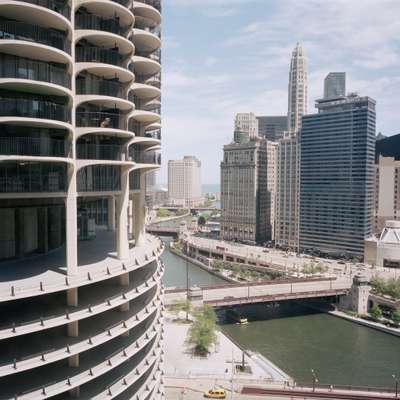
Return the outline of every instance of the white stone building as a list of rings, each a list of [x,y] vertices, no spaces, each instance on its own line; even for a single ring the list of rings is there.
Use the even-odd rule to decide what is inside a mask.
[[[258,120],[254,113],[237,113],[235,117],[234,128],[235,132],[240,132],[248,135],[250,139],[258,137]]]
[[[184,156],[183,160],[169,160],[168,165],[168,195],[170,204],[185,207],[194,207],[199,205],[204,201],[201,192],[201,163],[195,156]]]
[[[303,115],[307,114],[308,100],[308,81],[307,60],[302,46],[298,43],[293,51],[290,66],[288,92],[288,131],[279,142],[277,162],[276,193],[276,200],[275,241],[277,245],[286,248],[298,248],[299,210],[299,165],[298,142],[297,136],[301,128],[301,119]]]

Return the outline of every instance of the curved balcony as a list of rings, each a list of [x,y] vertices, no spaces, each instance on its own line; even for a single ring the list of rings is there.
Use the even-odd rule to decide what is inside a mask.
[[[71,9],[68,4],[68,0],[19,0],[30,4],[31,4],[40,6],[51,10],[56,12],[60,14],[69,20],[71,15]]]
[[[123,36],[128,32],[128,27],[123,27],[120,23],[120,19],[115,17],[113,18],[106,18],[92,14],[86,13],[78,13],[75,17],[75,29],[95,30],[104,31],[116,34]]]
[[[107,79],[101,78],[93,74],[87,73],[78,76],[76,80],[76,94],[92,94],[108,96],[116,97],[124,99],[126,98],[125,92],[126,92],[125,88],[122,82],[118,81],[118,79]]]
[[[9,20],[1,18],[0,21],[0,39],[5,39],[20,40],[39,43],[56,48],[70,54],[71,50],[71,44],[66,33],[55,29],[42,27],[24,22]]]
[[[76,47],[76,58],[77,62],[104,63],[118,66],[123,68],[124,61],[124,57],[115,49],[109,49],[101,48],[93,46],[91,47],[86,46],[82,47]]]
[[[124,130],[125,126],[124,120],[120,114],[107,112],[95,111],[76,111],[76,127],[95,127],[102,128],[105,130],[110,128]]]
[[[123,161],[126,159],[124,151],[122,145],[108,144],[100,144],[82,143],[78,143],[76,146],[77,158],[82,159],[108,160],[116,160]]]
[[[51,83],[65,87],[69,89],[71,88],[71,80],[67,71],[67,67],[60,64],[45,62],[3,53],[0,53],[0,78],[11,78],[31,80]]]
[[[147,0],[137,1],[139,0],[133,2],[133,9],[135,16],[137,15],[151,19],[157,24],[161,24],[161,2],[158,0]]]
[[[133,33],[131,39],[135,47],[137,53],[141,52],[150,53],[154,52],[161,47],[161,42],[160,38],[157,33],[156,29],[154,34],[150,29],[133,29]]]
[[[55,120],[61,121],[69,123],[70,121],[70,110],[67,106],[49,101],[42,100],[6,97],[2,97],[0,100],[0,117],[19,117]]]
[[[159,72],[153,75],[146,75],[136,74],[135,78],[135,82],[138,83],[153,86],[159,89],[161,86],[161,73]]]
[[[44,163],[32,163],[28,162],[24,163],[8,162],[2,162],[0,166],[0,193],[34,193],[65,192],[66,188],[66,168],[65,164]]]
[[[97,282],[91,285],[84,286],[79,289],[80,301],[78,307],[64,307],[65,292],[52,293],[42,296],[39,303],[30,306],[29,319],[20,317],[20,308],[27,304],[27,299],[22,299],[9,303],[7,308],[1,307],[4,314],[3,324],[0,328],[0,339],[13,338],[24,335],[37,333],[44,330],[57,328],[74,321],[80,321],[116,308],[129,301],[139,300],[142,305],[140,297],[157,286],[164,272],[165,267],[160,263],[156,262],[156,270],[151,269],[153,262],[138,265],[131,269],[131,282],[129,286],[123,287],[115,283],[116,278]],[[112,281],[112,286],[107,284]]]
[[[0,155],[36,156],[43,157],[68,157],[70,145],[66,140],[60,139],[25,137],[0,137]]]

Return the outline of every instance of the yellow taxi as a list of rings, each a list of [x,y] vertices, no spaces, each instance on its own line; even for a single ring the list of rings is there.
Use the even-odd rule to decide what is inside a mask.
[[[215,399],[225,399],[226,397],[226,393],[224,389],[210,389],[204,393],[204,397],[206,398]]]

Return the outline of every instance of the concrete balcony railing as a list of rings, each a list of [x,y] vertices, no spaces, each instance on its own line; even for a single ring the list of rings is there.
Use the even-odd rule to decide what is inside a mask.
[[[56,48],[70,54],[71,52],[71,44],[65,32],[56,29],[46,28],[40,26],[18,21],[9,20],[1,18],[0,21],[0,39],[22,40],[30,42],[35,42]]]
[[[64,16],[65,18],[70,19],[71,12],[71,8],[69,7],[68,2],[67,0],[19,0],[21,1],[32,4],[47,8],[60,14]]]
[[[110,258],[99,263],[90,265],[90,269],[80,267],[81,271],[78,275],[70,276],[66,276],[62,274],[53,274],[47,277],[42,280],[38,280],[10,281],[0,284],[0,301],[5,301],[42,295],[48,293],[63,291],[76,287],[88,285],[115,277],[137,269],[141,265],[145,265],[157,259],[161,254],[165,246],[160,239],[147,235],[147,242],[143,246],[132,249],[132,257],[129,261],[124,263],[116,260],[111,261]]]
[[[50,315],[44,315],[33,320],[17,321],[0,328],[0,339],[5,339],[42,331],[64,325],[75,321],[79,321],[102,313],[120,306],[129,301],[132,301],[151,290],[159,283],[164,272],[164,266],[159,262],[156,272],[148,279],[139,285],[134,284],[125,288],[119,287],[121,293],[110,296],[106,291],[104,298],[99,301],[91,302],[87,301],[78,307],[70,307],[60,310],[60,312]],[[141,266],[136,269],[145,268]]]
[[[154,358],[155,349],[157,349],[160,342],[157,331],[161,328],[161,321],[157,320],[150,331],[146,332],[141,338],[105,359],[101,362],[76,374],[49,384],[41,385],[35,389],[26,391],[22,393],[15,393],[13,397],[21,400],[25,399],[48,398],[58,394],[64,393],[78,386],[81,388],[81,395],[85,388],[84,384],[90,382],[98,377],[106,378],[101,377],[114,369],[122,366],[132,358],[137,357],[147,349],[151,345],[150,349],[146,353],[143,358],[134,368],[141,368],[148,363]],[[92,392],[98,392],[98,385],[91,388],[89,398],[95,398]],[[67,374],[60,374],[64,371],[59,371],[60,375],[67,376]],[[102,393],[106,392],[103,389]],[[153,351],[150,356],[148,355]]]
[[[71,79],[65,66],[60,65],[59,67],[45,62],[17,56],[4,53],[0,53],[0,78],[10,78],[31,80],[50,83],[62,86],[71,89]]]

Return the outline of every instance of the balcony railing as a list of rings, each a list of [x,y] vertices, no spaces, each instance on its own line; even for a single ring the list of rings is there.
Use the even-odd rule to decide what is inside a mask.
[[[122,66],[123,62],[123,57],[119,54],[117,50],[113,49],[108,49],[96,47],[76,47],[76,58],[78,62],[97,62],[115,65]]]
[[[33,60],[27,58],[1,53],[0,56],[0,78],[9,78],[26,79],[51,83],[60,85],[69,88],[71,87],[71,79],[67,72],[66,68],[57,67],[45,62]]]
[[[43,173],[24,175],[20,175],[0,176],[0,193],[21,193],[44,192],[65,192],[66,188],[66,183],[65,174],[54,172],[49,173]]]
[[[105,31],[121,35],[123,35],[127,32],[127,28],[121,27],[119,19],[115,18],[106,19],[96,15],[88,14],[78,14],[75,18],[75,24],[77,29],[85,29]]]
[[[68,4],[69,3],[65,0],[19,0],[28,3],[33,4],[47,8],[58,13],[62,15],[68,19],[70,19],[71,9]]]
[[[69,150],[68,142],[62,139],[43,138],[21,137],[0,137],[0,155],[40,156],[59,157],[67,157]]]
[[[154,131],[150,131],[144,132],[143,137],[153,138],[154,139],[161,140],[161,130],[152,130]]]
[[[121,145],[102,144],[78,143],[76,147],[77,151],[77,157],[80,159],[85,159],[108,160],[119,160],[121,161],[125,159],[123,154]]]
[[[131,153],[133,156],[133,161],[137,163],[162,165],[161,164],[161,154],[155,152],[151,152],[137,151],[136,150]]]
[[[38,26],[23,22],[0,19],[0,39],[24,40],[32,42],[36,42],[54,47],[65,52],[70,53],[71,49],[70,41],[67,39],[67,35],[63,32],[58,30]]]
[[[77,176],[77,186],[79,192],[98,191],[116,191],[121,189],[120,180],[120,168],[115,166],[107,166],[99,165],[97,166],[89,166],[85,168],[79,170]]]
[[[82,111],[84,112],[76,111],[76,125],[79,127],[97,127],[106,128],[121,129],[125,129],[125,125],[120,115],[120,114],[105,112],[98,112]]]
[[[93,94],[109,96],[117,97],[126,99],[124,86],[121,82],[99,78],[91,74],[83,76],[77,78],[76,84],[76,88],[77,94]]]
[[[0,98],[0,116],[13,116],[46,119],[57,120],[65,122],[70,122],[70,109],[66,106],[48,101],[14,98]]]
[[[160,72],[154,75],[142,75],[136,74],[135,78],[135,82],[144,84],[153,85],[159,87],[161,83],[161,74]]]

